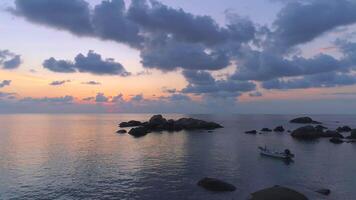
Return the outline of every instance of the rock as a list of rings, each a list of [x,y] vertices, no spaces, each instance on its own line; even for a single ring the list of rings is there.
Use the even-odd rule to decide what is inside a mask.
[[[334,137],[329,140],[330,142],[335,144],[339,144],[343,143],[343,139],[342,141],[341,139],[337,137]]]
[[[205,177],[206,178],[201,179],[198,183],[198,185],[208,190],[213,191],[221,191],[219,192],[228,191],[235,191],[236,189],[236,187],[235,186],[231,184],[218,179]]]
[[[167,120],[165,118],[164,119],[162,115],[156,115],[152,116],[148,122],[152,127],[163,126],[167,123]]]
[[[129,127],[140,126],[142,123],[139,121],[131,120],[127,122],[121,122],[119,125],[119,127],[125,128],[123,127]]]
[[[272,130],[268,128],[262,128],[261,131],[264,132],[272,132]]]
[[[338,133],[339,131],[340,133],[343,132],[349,132],[353,130],[348,126],[341,126],[343,127],[339,127],[336,129]]]
[[[123,129],[118,130],[116,133],[118,133],[122,134],[127,133],[127,131]]]
[[[329,130],[325,132],[324,132],[319,136],[322,137],[328,137],[339,138],[343,138],[345,137],[336,131],[333,131]]]
[[[326,196],[330,194],[331,192],[331,190],[329,189],[323,189],[325,188],[314,191],[320,194],[326,195]]]
[[[190,118],[181,118],[174,122],[174,127],[178,129],[192,130],[197,129],[202,129],[209,130],[218,128],[222,128],[222,126],[221,125],[214,122],[208,122],[201,120]]]
[[[257,134],[257,131],[255,130],[250,130],[252,131],[247,131],[244,133],[249,134]]]
[[[291,136],[298,139],[307,139],[307,140],[311,139],[315,139],[319,138],[322,133],[322,132],[319,131],[314,127],[310,125],[306,126],[305,126],[295,129],[297,130],[292,131]]]
[[[294,123],[307,124],[321,124],[321,122],[315,121],[311,118],[309,117],[300,117],[298,118],[297,118],[290,120],[290,123]]]
[[[319,131],[323,131],[327,129],[328,129],[328,128],[321,125],[318,125],[314,127]]]
[[[282,127],[284,126],[278,126],[273,130],[276,132],[283,132],[286,130]]]
[[[127,133],[135,137],[141,137],[146,135],[151,131],[145,127],[141,126],[139,127],[133,128]]]
[[[252,193],[248,199],[251,200],[308,200],[308,198],[302,194],[296,191],[289,188],[284,187],[280,186],[276,186],[268,188]]]
[[[346,138],[348,139],[356,139],[356,129],[353,129],[350,134],[351,135]]]
[[[289,130],[286,132],[290,133],[293,131]]]

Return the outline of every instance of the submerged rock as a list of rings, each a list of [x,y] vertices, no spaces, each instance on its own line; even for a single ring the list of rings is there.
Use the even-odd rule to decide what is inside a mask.
[[[140,126],[140,127],[133,128],[127,133],[135,137],[141,137],[146,135],[150,132],[149,129],[148,129],[145,127]]]
[[[122,134],[127,133],[127,131],[123,129],[118,130],[116,133],[118,133]]]
[[[119,127],[125,128],[123,127],[129,127],[140,126],[142,123],[139,121],[133,120],[131,120],[127,122],[121,122],[119,125]]]
[[[274,130],[274,132],[283,132],[286,130],[282,127],[284,126],[277,126]]]
[[[349,132],[353,130],[348,126],[341,126],[343,127],[339,127],[335,130],[337,130],[337,132]]]
[[[246,134],[257,134],[257,131],[255,130],[251,130],[249,131],[245,131]]]
[[[264,132],[272,132],[272,130],[268,128],[262,128],[261,131]]]
[[[323,188],[323,189],[316,190],[315,192],[319,193],[320,194],[326,195],[326,196],[330,194],[332,192],[330,191],[332,190],[328,189]]]
[[[318,130],[314,127],[310,125],[306,126],[305,126],[295,129],[297,130],[292,131],[291,136],[298,139],[316,139],[320,137],[323,133],[322,132]]]
[[[235,186],[231,184],[218,179],[205,177],[206,178],[201,179],[197,184],[202,187],[208,190],[213,191],[218,191],[222,192],[225,191],[235,191],[236,189],[236,187]]]
[[[322,124],[321,122],[315,121],[311,118],[309,117],[300,117],[290,120],[290,123],[294,123],[307,124]]]
[[[330,142],[335,144],[339,144],[343,143],[343,140],[337,137],[334,137],[329,140]]]
[[[280,186],[276,186],[268,188],[252,193],[248,199],[251,200],[308,200],[308,198],[302,194],[296,191],[289,188],[284,187]]]

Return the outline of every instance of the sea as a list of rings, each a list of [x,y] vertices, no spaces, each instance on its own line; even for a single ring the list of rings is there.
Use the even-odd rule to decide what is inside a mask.
[[[147,121],[153,114],[0,114],[0,199],[109,199],[132,200],[228,200],[247,199],[252,192],[276,185],[286,186],[305,194],[309,199],[356,200],[356,143],[333,144],[326,138],[310,141],[302,141],[292,138],[288,132],[280,133],[273,132],[253,135],[245,134],[247,130],[275,127],[281,125],[287,130],[293,130],[301,125],[289,123],[289,120],[303,115],[198,115],[164,114],[165,118],[177,119],[183,117],[191,117],[219,123],[225,127],[210,132],[204,131],[154,132],[139,138],[135,138],[128,134],[117,134],[118,124],[123,121],[134,120]],[[310,115],[315,120],[320,121],[331,130],[344,125],[356,128],[356,115]],[[197,182],[204,177],[218,178],[235,185],[237,189],[233,192],[211,192],[197,186]],[[259,155],[258,146],[267,146],[268,148],[282,151],[288,147],[295,155],[294,162],[289,163]],[[332,190],[328,197],[313,192],[323,187]]]

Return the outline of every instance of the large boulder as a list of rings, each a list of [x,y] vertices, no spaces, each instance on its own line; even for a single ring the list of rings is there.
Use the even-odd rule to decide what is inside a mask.
[[[348,126],[341,126],[343,127],[338,127],[336,130],[341,133],[342,132],[349,132],[353,130]]]
[[[206,178],[201,179],[198,183],[198,185],[208,190],[213,191],[221,191],[219,192],[228,191],[235,191],[236,189],[236,187],[235,186],[231,184],[218,179],[205,177]]]
[[[214,122],[209,122],[201,120],[190,118],[181,118],[176,121],[175,120],[174,126],[179,129],[193,130],[194,129],[204,129],[209,130],[218,128],[222,128],[222,126],[221,125]]]
[[[321,124],[321,122],[315,121],[311,118],[309,117],[300,117],[290,120],[290,123],[294,123],[305,124]]]
[[[129,127],[140,126],[142,123],[139,121],[133,120],[131,120],[127,122],[121,122],[119,125],[119,127],[125,128],[123,127]]]
[[[282,127],[284,126],[277,126],[274,130],[274,132],[283,132],[286,130]]]
[[[353,129],[350,134],[351,135],[346,138],[348,139],[356,139],[356,129]]]
[[[163,117],[162,115],[155,115],[153,116],[152,116],[148,122],[152,127],[161,126],[165,125],[167,122],[168,121],[164,118]]]
[[[140,127],[133,128],[127,133],[135,137],[141,137],[147,135],[150,131],[150,130],[143,126],[138,126]]]
[[[319,138],[322,134],[323,133],[319,131],[314,127],[310,125],[306,126],[305,126],[295,129],[297,130],[292,131],[291,136],[298,139],[307,139],[307,140],[311,139],[315,139]]]
[[[326,137],[339,138],[343,138],[345,137],[336,131],[328,130],[326,131],[321,134],[320,133],[320,137]]]
[[[302,194],[296,191],[289,188],[284,187],[280,186],[276,186],[268,188],[252,193],[248,199],[251,200],[308,200],[308,198]]]

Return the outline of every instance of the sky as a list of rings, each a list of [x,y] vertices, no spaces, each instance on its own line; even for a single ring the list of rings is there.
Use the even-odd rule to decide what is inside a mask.
[[[356,0],[257,0],[252,1],[236,0],[79,0],[3,0],[0,4],[0,113],[219,113],[286,114],[356,114]]]

